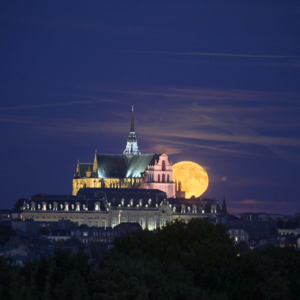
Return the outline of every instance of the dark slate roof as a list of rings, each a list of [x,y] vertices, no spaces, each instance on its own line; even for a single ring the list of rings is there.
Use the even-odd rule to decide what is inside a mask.
[[[192,208],[193,205],[195,205],[202,210],[204,210],[204,213],[211,213],[211,205],[216,205],[216,212],[221,214],[221,210],[217,200],[206,198],[194,198],[190,199],[182,198],[168,198],[168,202],[174,207],[176,208],[175,212],[180,212],[181,210],[181,206],[182,204],[186,205],[186,207],[190,206]]]
[[[124,199],[124,207],[128,207],[128,205],[131,205],[131,198],[133,201],[132,207],[136,207],[136,205],[140,205],[140,200],[142,200],[142,206],[148,205],[148,207],[156,207],[156,204],[160,204],[166,197],[166,193],[160,190],[156,189],[128,189],[108,188],[110,189],[104,188],[87,188],[81,189],[78,193],[78,197],[84,197],[87,199],[91,199],[95,198],[100,199],[106,198],[107,202],[111,203],[111,206],[118,206],[122,204],[122,199]],[[149,199],[152,201],[149,204]]]
[[[71,238],[73,239],[68,239],[60,246],[63,248],[77,248],[83,246],[83,243],[77,239],[75,238]]]
[[[99,177],[106,178],[130,178],[141,177],[141,174],[147,169],[148,165],[154,165],[155,161],[159,159],[160,154],[146,154],[134,155],[131,157],[121,154],[97,154],[98,170]]]
[[[103,211],[107,211],[106,206],[103,200],[98,198],[92,197],[92,199],[89,199],[89,198],[82,195],[73,196],[69,195],[38,195],[31,197],[31,198],[27,203],[29,204],[29,208],[26,208],[26,210],[30,210],[31,208],[30,203],[34,201],[36,205],[34,210],[38,211],[42,210],[42,205],[44,201],[48,205],[47,210],[48,212],[52,210],[53,210],[54,203],[55,201],[58,205],[58,211],[64,211],[64,207],[65,202],[69,202],[69,211],[75,211],[76,209],[76,202],[80,202],[80,207],[81,211],[83,209],[83,205],[90,210],[94,210],[95,205],[96,201],[100,203],[100,210]],[[62,208],[61,208],[60,204],[64,206]],[[40,209],[39,210],[38,205],[40,205]],[[49,205],[51,205],[51,209],[50,210]]]
[[[98,173],[100,177],[105,178],[124,178],[126,177],[128,161],[126,155],[101,154],[97,154],[98,169]]]
[[[294,222],[290,221],[287,222],[283,221],[279,221],[275,224],[277,224],[278,229],[285,229],[289,230],[290,228],[290,230],[295,229],[298,227],[298,222]]]

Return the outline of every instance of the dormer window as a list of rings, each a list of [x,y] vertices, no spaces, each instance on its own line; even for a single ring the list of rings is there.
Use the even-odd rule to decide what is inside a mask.
[[[31,210],[35,210],[35,202],[32,201],[31,204]]]
[[[94,204],[95,208],[94,206],[95,211],[100,211],[100,202],[97,202]]]
[[[181,207],[181,213],[185,213],[186,211],[186,205],[182,204]]]

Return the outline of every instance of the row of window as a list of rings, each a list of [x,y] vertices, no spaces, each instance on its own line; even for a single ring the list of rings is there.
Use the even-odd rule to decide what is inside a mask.
[[[71,204],[67,202],[62,203],[60,204],[56,202],[53,202],[53,204],[44,202],[41,203],[43,204],[38,203],[36,204],[33,200],[31,203],[26,205],[26,209],[34,211],[35,210],[40,210],[44,211],[51,210],[55,211],[59,210],[70,211],[68,210],[83,211],[87,211],[88,209],[86,205],[78,202],[74,203],[76,204]],[[94,210],[96,211],[100,211],[100,202],[96,202],[95,204],[94,202]]]

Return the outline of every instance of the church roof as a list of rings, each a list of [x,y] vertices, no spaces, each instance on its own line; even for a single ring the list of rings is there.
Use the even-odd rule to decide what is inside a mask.
[[[126,176],[127,170],[127,166],[128,164],[126,155],[121,154],[121,155],[115,154],[117,155],[111,154],[97,154],[98,172],[99,177],[106,178],[125,178]]]
[[[99,177],[106,178],[132,178],[141,177],[141,174],[147,169],[148,165],[152,165],[156,162],[154,161],[159,159],[160,154],[147,154],[133,155],[132,157],[121,154],[97,154],[98,172]]]
[[[126,175],[126,177],[140,177],[141,175],[141,173],[145,172],[146,169],[148,165],[153,165],[155,164],[155,160],[158,160],[160,155],[161,154],[142,154],[140,155],[135,155],[130,159]]]

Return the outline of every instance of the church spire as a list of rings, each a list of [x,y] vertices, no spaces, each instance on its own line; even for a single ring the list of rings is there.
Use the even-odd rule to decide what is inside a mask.
[[[132,112],[131,123],[130,132],[135,132],[134,127],[134,105],[132,105]]]
[[[222,213],[227,214],[227,208],[226,204],[225,195],[223,200],[222,207],[222,211],[221,209]]]
[[[141,154],[141,153],[138,148],[137,140],[134,127],[134,105],[132,105],[132,112],[131,121],[130,132],[127,141],[126,147],[124,151],[123,150],[123,154],[130,155],[137,155]]]

